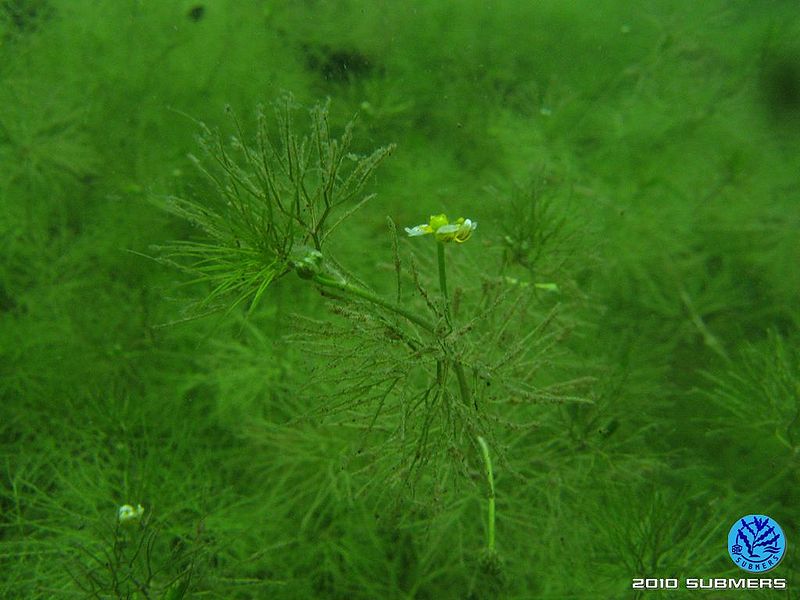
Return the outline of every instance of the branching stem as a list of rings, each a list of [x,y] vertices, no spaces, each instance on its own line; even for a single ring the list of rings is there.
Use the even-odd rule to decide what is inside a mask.
[[[387,301],[368,290],[318,273],[312,280],[320,286],[336,289],[386,309],[398,315],[419,326],[430,333],[436,335],[438,329],[435,324],[400,306]],[[437,247],[439,278],[444,307],[444,312],[447,323],[452,331],[452,325],[447,287],[444,243],[437,242]],[[460,361],[453,359],[452,364],[457,380],[462,401],[467,406],[471,406],[471,390],[463,366]]]
[[[372,293],[368,290],[340,281],[321,275],[314,276],[314,282],[321,286],[336,289],[360,298],[374,304],[382,307],[418,325],[430,333],[434,333],[437,327],[432,323],[410,311],[389,302]]]
[[[450,306],[447,288],[445,253],[444,242],[437,242],[437,253],[439,280],[440,288],[442,296],[445,318],[448,325],[452,330],[452,322],[450,312]]]

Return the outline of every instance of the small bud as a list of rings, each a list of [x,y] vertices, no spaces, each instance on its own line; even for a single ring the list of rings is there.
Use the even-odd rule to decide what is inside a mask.
[[[306,279],[310,279],[322,272],[323,255],[316,249],[306,246],[300,246],[293,249],[292,254],[291,264],[301,278]]]

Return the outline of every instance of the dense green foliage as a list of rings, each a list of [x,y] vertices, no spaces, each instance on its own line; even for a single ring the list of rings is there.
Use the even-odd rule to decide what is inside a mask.
[[[631,577],[741,577],[725,551],[727,529],[742,514],[774,516],[788,535],[788,555],[773,574],[789,580],[788,592],[752,591],[748,598],[798,597],[800,502],[800,21],[794,2],[577,2],[309,1],[0,0],[0,598],[604,598],[671,597],[669,591],[635,595]],[[442,294],[435,236],[409,237],[403,231],[442,213],[480,223],[468,243],[446,243],[447,294]],[[116,510],[125,504],[145,506],[141,520],[120,524]]]

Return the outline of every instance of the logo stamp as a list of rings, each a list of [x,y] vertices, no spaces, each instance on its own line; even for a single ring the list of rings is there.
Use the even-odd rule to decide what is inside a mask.
[[[741,568],[752,573],[769,571],[780,563],[786,549],[786,540],[780,525],[768,516],[751,514],[743,517],[733,524],[728,535],[728,549],[732,560]]]

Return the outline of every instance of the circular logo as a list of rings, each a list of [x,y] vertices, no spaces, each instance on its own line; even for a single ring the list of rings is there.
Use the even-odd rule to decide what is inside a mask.
[[[784,534],[779,524],[768,516],[751,514],[741,518],[732,525],[728,535],[728,550],[733,561],[741,568],[749,572],[764,572],[776,567],[783,557],[786,547],[786,542]]]

